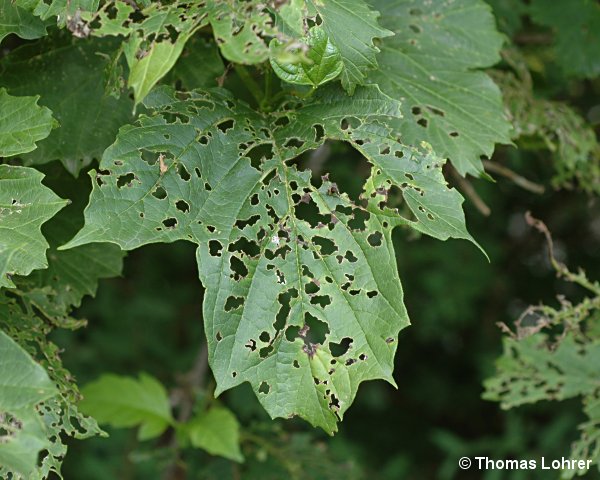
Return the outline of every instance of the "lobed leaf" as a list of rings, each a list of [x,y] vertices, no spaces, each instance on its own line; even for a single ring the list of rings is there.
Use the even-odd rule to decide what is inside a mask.
[[[187,94],[181,100],[168,89],[157,90],[145,103],[155,114],[141,117],[138,124],[122,128],[116,142],[105,152],[98,172],[92,172],[93,191],[85,213],[86,225],[63,249],[94,242],[113,242],[128,250],[149,243],[185,239],[199,244],[197,255],[201,280],[207,289],[203,306],[210,362],[217,381],[217,394],[248,380],[272,417],[298,415],[332,433],[351,402],[361,381],[380,377],[393,383],[392,371],[397,333],[408,324],[391,238],[392,228],[406,224],[438,238],[468,238],[458,192],[448,188],[441,173],[442,162],[428,148],[416,149],[400,144],[391,127],[398,118],[400,105],[372,86],[357,89],[353,97],[345,96],[338,86],[323,88],[303,104],[291,99],[280,109],[269,114],[256,112],[221,89]],[[367,182],[360,202],[353,201],[326,178],[316,186],[309,171],[299,171],[288,163],[329,138],[351,142],[373,165],[373,175]],[[404,218],[387,205],[388,190],[397,187],[416,218]],[[321,222],[312,224],[304,209],[318,213]]]
[[[53,128],[57,126],[57,122],[52,118],[52,113],[48,108],[37,106],[39,96],[31,97],[16,97],[9,95],[5,88],[0,88],[0,157],[9,157],[29,152],[35,150],[37,142],[47,137]]]
[[[33,270],[47,267],[46,252],[49,246],[40,229],[42,224],[51,218],[66,205],[66,201],[61,199],[50,190],[41,184],[43,174],[31,168],[4,165],[0,165],[0,287],[15,287],[11,277],[15,275],[27,275]]]
[[[215,39],[224,57],[231,62],[242,64],[257,64],[266,61],[269,56],[269,50],[264,37],[269,36],[273,37],[277,36],[277,31],[273,25],[273,21],[265,4],[261,2],[252,1],[246,2],[240,2],[229,0],[207,0],[208,18],[212,28]]]
[[[322,21],[322,27],[327,35],[340,52],[344,68],[341,74],[342,85],[346,91],[352,94],[357,85],[365,85],[368,71],[378,68],[376,56],[379,50],[373,43],[374,39],[392,36],[393,32],[378,25],[379,13],[371,9],[367,2],[363,0],[308,0],[308,4],[314,9]]]
[[[490,7],[481,0],[463,0],[451,2],[440,0],[425,2],[414,0],[400,0],[393,2],[377,0],[373,4],[382,12],[382,24],[394,31],[395,36],[384,40],[379,60],[380,68],[368,77],[380,86],[385,93],[402,101],[402,112],[406,120],[399,128],[404,141],[414,146],[426,140],[440,157],[449,159],[461,174],[483,175],[481,156],[491,157],[495,143],[510,143],[510,125],[503,116],[500,91],[489,77],[478,69],[488,67],[500,60],[499,51],[504,39],[496,29]]]

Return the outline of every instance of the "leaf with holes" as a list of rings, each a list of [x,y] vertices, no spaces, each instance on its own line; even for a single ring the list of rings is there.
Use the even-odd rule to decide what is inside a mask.
[[[271,416],[298,415],[332,433],[351,402],[361,381],[382,378],[393,383],[392,370],[397,334],[408,323],[391,240],[392,228],[406,224],[439,238],[468,238],[459,193],[447,187],[440,170],[443,162],[426,149],[416,149],[400,144],[391,127],[399,117],[399,105],[374,86],[358,88],[352,97],[346,96],[338,85],[324,87],[302,105],[293,99],[271,114],[258,113],[223,90],[193,93],[181,101],[168,88],[154,92],[145,104],[155,112],[122,129],[115,144],[106,151],[98,172],[92,172],[93,190],[85,215],[86,225],[65,248],[106,240],[129,250],[145,244],[183,239],[198,243],[200,277],[207,290],[204,301],[204,315],[211,365],[217,381],[217,394],[248,380]],[[306,151],[320,146],[327,138],[349,141],[374,165],[360,201],[353,201],[326,178],[319,185],[312,183],[310,171],[299,171],[288,163]],[[388,204],[387,190],[398,187],[415,219],[404,218]],[[311,210],[321,221],[309,222]]]
[[[279,60],[276,55],[272,55],[270,59],[271,65],[276,75],[283,80],[289,83],[303,85],[309,85],[316,87],[334,79],[341,73],[343,66],[338,48],[332,44],[322,28],[318,27],[313,27],[309,32],[305,42],[308,47],[305,60],[291,63],[285,63]],[[275,39],[269,44],[272,51],[282,47],[282,43]]]
[[[272,19],[264,3],[253,0],[248,2],[237,2],[229,0],[207,0],[208,19],[212,27],[213,33],[224,57],[230,61],[242,64],[257,64],[266,61],[269,55],[269,50],[264,38],[269,36],[273,37],[277,36],[277,31],[274,27]]]
[[[182,52],[187,42],[195,32],[206,24],[206,13],[203,4],[194,4],[183,6],[176,2],[165,6],[155,3],[140,12],[132,12],[136,15],[142,14],[144,19],[140,24],[128,25],[132,32],[124,46],[124,52],[129,68],[128,86],[133,89],[136,104],[143,100],[156,83],[168,73],[175,64]]]
[[[47,253],[48,261],[48,268],[35,271],[26,277],[18,277],[12,278],[21,297],[29,302],[55,325],[68,325],[74,322],[67,318],[73,309],[80,306],[84,296],[94,296],[100,279],[114,277],[121,274],[124,253],[117,245],[106,243],[87,244],[67,251],[57,251],[57,247],[63,244],[81,228],[82,212],[89,196],[90,186],[86,178],[72,178],[60,168],[56,168],[47,175],[44,181],[53,191],[64,197],[69,197],[69,204],[43,226],[42,231],[50,246]]]
[[[478,175],[483,173],[480,156],[491,156],[495,143],[510,143],[510,124],[504,119],[500,91],[489,77],[478,69],[488,67],[500,60],[499,51],[504,38],[496,29],[490,7],[481,0],[463,0],[452,2],[437,0],[426,2],[407,0],[392,2],[378,0],[373,3],[382,12],[382,24],[395,32],[395,36],[384,40],[379,60],[380,68],[371,74],[370,79],[381,87],[384,92],[402,101],[405,122],[400,126],[400,132],[405,142],[416,146],[424,140],[430,143],[436,153],[444,158],[449,158],[460,173]]]
[[[497,375],[486,381],[484,398],[501,402],[502,408],[510,408],[528,403],[534,403],[541,400],[563,400],[580,395],[594,394],[600,385],[597,375],[597,366],[600,362],[600,343],[596,342],[585,344],[579,342],[571,335],[566,336],[554,351],[549,348],[547,335],[537,334],[518,340],[508,338],[504,339],[504,354],[497,362]]]
[[[38,453],[49,446],[41,416],[36,409],[36,405],[58,394],[58,391],[42,367],[35,363],[24,350],[4,333],[0,330],[0,390],[2,394],[0,398],[0,472],[3,478],[15,478],[11,475],[18,475],[28,478],[37,467]]]
[[[39,16],[43,21],[56,16],[56,20],[59,25],[67,25],[69,29],[75,32],[80,22],[82,12],[95,12],[98,8],[99,4],[99,0],[14,0],[15,4],[26,10],[31,11],[34,15]]]
[[[46,252],[49,245],[40,231],[41,225],[52,217],[68,203],[61,199],[50,190],[41,184],[43,174],[31,168],[4,165],[0,166],[0,287],[15,287],[11,277],[16,274],[25,275],[36,269],[47,267]]]
[[[37,105],[39,97],[16,97],[9,95],[5,88],[0,88],[0,157],[8,157],[30,152],[36,149],[36,142],[46,138],[57,124],[48,108]]]

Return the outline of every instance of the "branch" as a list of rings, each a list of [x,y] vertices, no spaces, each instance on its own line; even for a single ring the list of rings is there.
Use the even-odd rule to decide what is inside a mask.
[[[462,177],[458,171],[448,162],[446,167],[451,174],[457,184],[459,189],[466,195],[483,216],[489,216],[491,213],[491,209],[487,205],[481,198],[477,193],[472,185],[466,178]]]
[[[204,382],[208,368],[208,346],[203,342],[201,345],[192,369],[182,376],[179,380],[181,387],[175,393],[178,398],[178,403],[180,407],[177,419],[178,423],[184,423],[188,421],[192,415],[196,397],[196,391],[201,388]],[[168,467],[164,470],[163,477],[164,480],[184,480],[186,478],[186,469],[181,460],[177,436],[174,431],[169,446],[169,447],[175,451],[175,457]]]
[[[533,193],[539,194],[543,194],[545,190],[544,186],[533,182],[521,176],[515,172],[496,162],[492,162],[488,160],[484,160],[483,163],[485,169],[491,172],[496,173],[507,178],[520,187]]]
[[[559,277],[563,277],[569,281],[577,284],[598,296],[600,296],[600,284],[597,282],[593,282],[588,279],[584,272],[580,269],[578,273],[572,273],[565,264],[557,260],[554,254],[554,246],[551,234],[547,226],[540,220],[533,217],[529,211],[525,215],[525,219],[528,225],[532,226],[544,235],[546,239],[548,247],[549,259],[553,268],[555,269]]]

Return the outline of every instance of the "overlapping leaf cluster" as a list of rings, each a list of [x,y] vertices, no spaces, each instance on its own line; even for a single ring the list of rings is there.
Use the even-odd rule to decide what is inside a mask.
[[[79,436],[98,431],[94,423],[77,412],[79,394],[46,334],[55,326],[74,328],[82,323],[70,317],[84,295],[93,295],[98,279],[119,274],[123,252],[151,243],[185,240],[196,244],[200,278],[206,289],[202,313],[217,393],[248,381],[272,418],[299,416],[333,434],[363,381],[382,378],[394,384],[392,372],[399,331],[408,324],[391,236],[395,227],[407,227],[442,240],[454,237],[473,241],[466,228],[461,195],[446,183],[442,169],[448,158],[462,174],[482,175],[481,156],[491,156],[495,143],[509,143],[509,125],[503,115],[500,91],[482,69],[496,62],[502,41],[489,8],[481,0],[373,2],[354,0],[268,2],[223,0],[159,2],[109,1],[19,0],[0,4],[8,21],[0,34],[44,39],[20,46],[0,60],[0,157],[16,157],[0,166],[0,282],[0,327],[43,365],[58,388],[53,396],[27,402],[28,416],[37,411],[47,423],[38,428],[36,449],[48,451],[43,464],[7,464],[18,475],[57,473],[64,448],[56,432]],[[116,426],[142,425],[140,436],[153,437],[178,424],[171,418],[163,389],[147,376],[138,380],[107,377],[86,389],[86,412]],[[360,196],[347,195],[326,175],[319,180],[300,166],[303,155],[331,141],[347,142],[371,165]],[[242,455],[228,439],[215,448],[215,424],[223,423],[238,431],[229,411],[213,408],[191,421],[186,431],[190,444],[239,461]],[[57,159],[75,178],[86,169],[90,178],[54,183],[34,168]],[[122,405],[106,397],[113,385],[123,390]],[[90,187],[80,196],[81,182],[92,186],[87,208],[80,214]],[[71,429],[72,417],[84,424],[85,434]],[[9,423],[21,412],[4,407]],[[75,202],[70,207],[46,185]]]

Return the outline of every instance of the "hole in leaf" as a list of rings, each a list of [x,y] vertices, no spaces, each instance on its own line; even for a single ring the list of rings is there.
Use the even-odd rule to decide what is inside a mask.
[[[177,222],[178,223],[176,218],[171,217],[164,220],[163,220],[162,224],[167,228],[174,228],[177,226]]]
[[[185,213],[189,212],[190,208],[189,204],[185,201],[184,200],[180,200],[176,202],[176,208],[182,212]]]
[[[301,148],[304,144],[305,142],[300,139],[296,137],[295,137],[288,139],[284,145],[284,148]]]
[[[133,173],[129,173],[124,175],[120,175],[117,180],[117,188],[121,188],[127,185],[128,186],[132,186],[131,182],[135,179],[135,175]]]
[[[243,305],[245,301],[244,297],[240,297],[230,296],[227,299],[224,309],[228,312],[237,309]]]
[[[314,344],[323,344],[325,341],[326,335],[329,334],[329,329],[327,324],[307,312],[304,317],[305,321],[305,327],[308,327],[305,339],[305,341]]]
[[[213,240],[209,241],[209,252],[211,256],[221,256],[221,252],[223,248],[222,244],[218,241],[216,240]]]
[[[367,239],[369,244],[373,247],[376,247],[381,246],[382,242],[382,236],[381,232],[375,232],[370,235],[369,235]]]
[[[268,394],[270,390],[270,387],[267,382],[264,381],[260,383],[259,389],[259,393]]]
[[[217,128],[222,132],[225,133],[230,129],[234,127],[234,121],[233,119],[229,119],[221,122],[217,124]]]
[[[314,244],[320,246],[320,253],[323,255],[330,255],[338,250],[336,244],[331,240],[320,236],[316,236],[312,239]]]
[[[237,279],[245,277],[248,273],[247,268],[243,261],[234,255],[230,256],[230,269],[233,274],[233,277]]]
[[[344,337],[340,343],[329,342],[329,346],[331,354],[335,357],[339,357],[347,353],[353,341],[353,339],[349,337]],[[332,363],[333,365],[333,360]]]
[[[186,168],[183,164],[184,163],[179,163],[177,167],[177,170],[178,174],[182,180],[187,181],[191,178],[191,176]]]
[[[160,186],[158,186],[152,193],[152,195],[156,198],[160,200],[165,199],[167,196],[167,194],[164,188]]]

